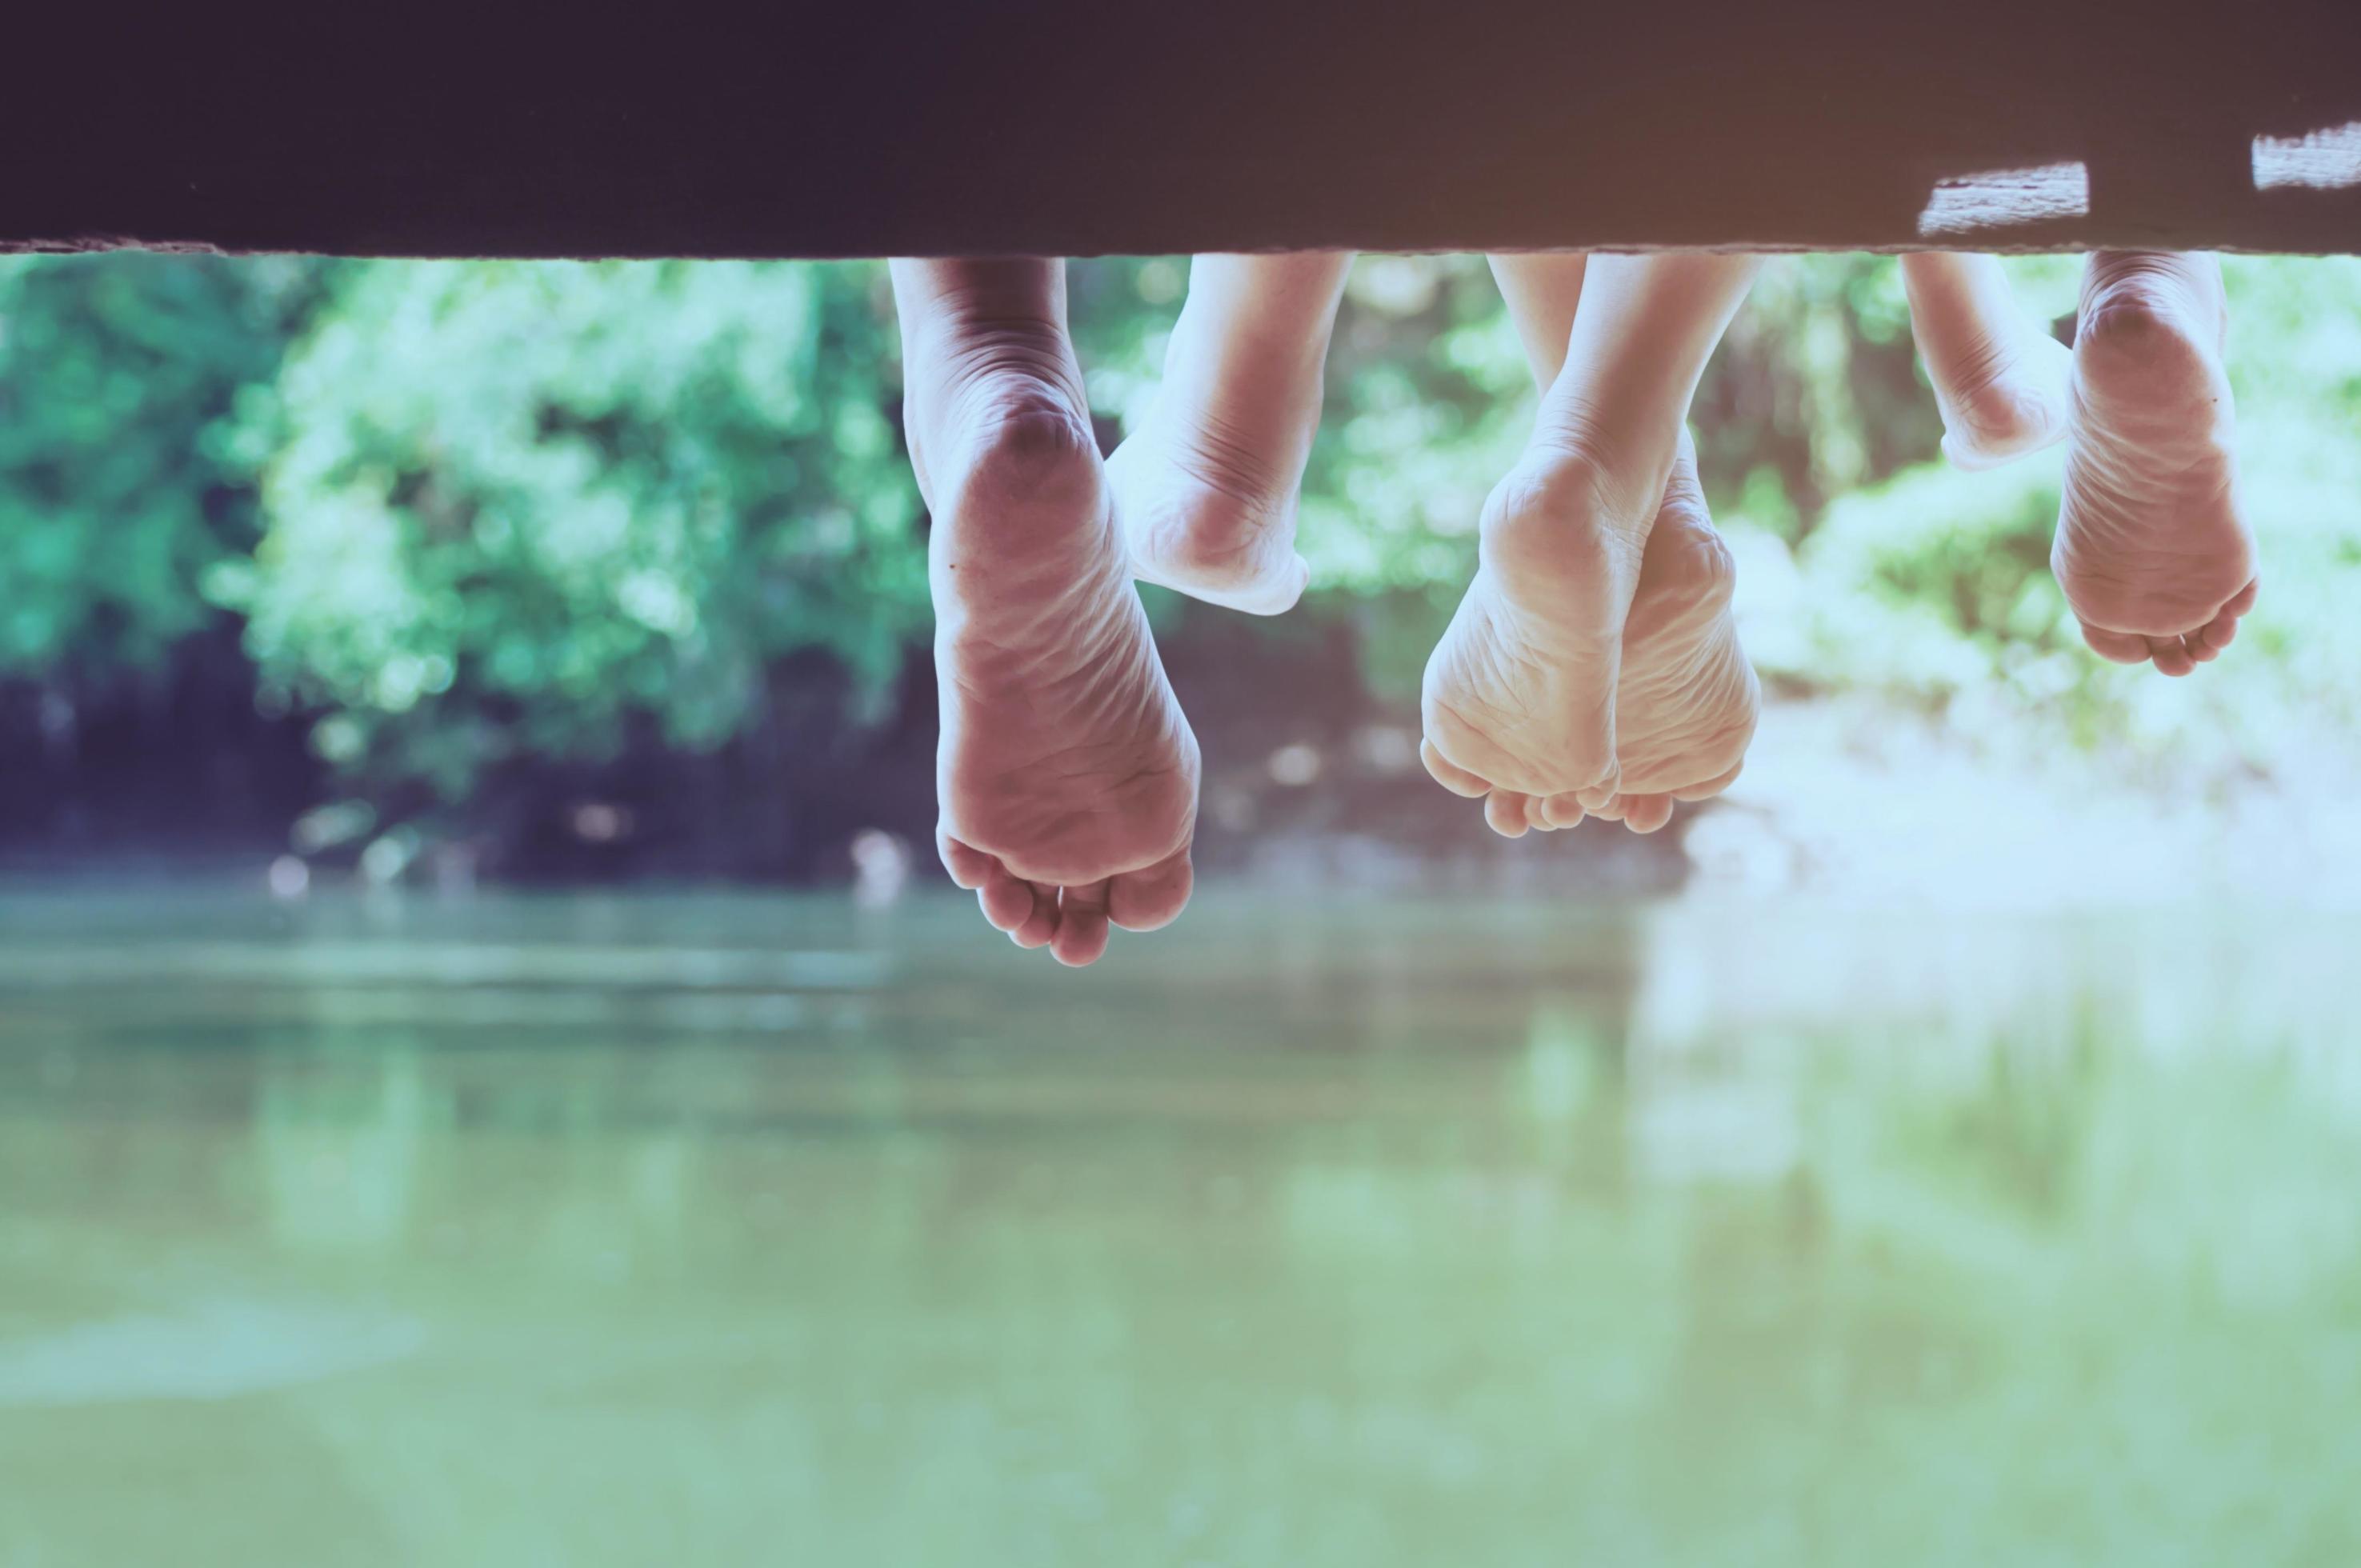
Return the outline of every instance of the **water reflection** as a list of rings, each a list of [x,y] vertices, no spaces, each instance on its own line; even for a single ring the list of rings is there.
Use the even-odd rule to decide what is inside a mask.
[[[727,900],[282,908],[84,901],[0,909],[0,1561],[1257,1563],[2350,1561],[2360,1555],[2361,1038],[2337,977],[2360,926],[2251,919],[1965,922],[1495,907],[1222,905],[1079,977],[977,939],[961,908]]]

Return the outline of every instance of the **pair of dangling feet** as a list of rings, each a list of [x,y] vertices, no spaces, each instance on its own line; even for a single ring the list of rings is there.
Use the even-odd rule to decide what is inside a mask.
[[[1309,576],[1294,544],[1295,497],[1318,418],[1322,365],[1347,258],[1200,258],[1154,411],[1108,460],[1100,461],[1065,321],[1062,267],[1053,262],[897,262],[911,452],[935,522],[929,548],[942,711],[939,850],[994,927],[1072,965],[1096,959],[1112,926],[1151,930],[1177,916],[1189,896],[1199,764],[1195,741],[1164,676],[1132,578],[1257,614],[1290,608]],[[1494,264],[1544,391],[1532,444],[1486,503],[1477,575],[1426,670],[1422,755],[1430,772],[1510,837],[1599,816],[1647,833],[1736,779],[1760,701],[1731,618],[1731,562],[1708,515],[1683,422],[1703,367],[1754,274],[1747,257],[1505,258]],[[2254,596],[2251,545],[2233,498],[2220,279],[2208,258],[2094,257],[2073,355],[2020,316],[1989,258],[1909,258],[1912,312],[1957,462],[1986,466],[2063,439],[2071,443],[2054,564],[2092,648],[2181,674],[2225,648]]]

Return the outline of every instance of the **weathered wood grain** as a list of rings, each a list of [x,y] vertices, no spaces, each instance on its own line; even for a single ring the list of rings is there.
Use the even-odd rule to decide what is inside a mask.
[[[2126,246],[2361,252],[2361,0],[2258,0],[2256,4],[1921,5],[1906,0],[1801,0],[1786,5],[1444,3],[1136,5],[1109,0],[923,5],[838,2],[724,23],[654,7],[537,21],[480,13],[448,25],[407,11],[262,26],[206,7],[160,31],[126,11],[71,20],[72,41],[14,51],[0,102],[0,247],[145,246],[408,255],[859,257],[899,253],[1084,254],[1345,246],[1394,250],[1628,246],[2048,248]]]

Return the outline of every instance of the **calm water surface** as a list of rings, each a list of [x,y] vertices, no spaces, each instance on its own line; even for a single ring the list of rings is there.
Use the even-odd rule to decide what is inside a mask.
[[[960,905],[751,897],[267,902],[178,894],[0,898],[0,1564],[1071,1563],[2356,1563],[2361,1547],[2361,920],[2236,915],[2044,920],[1205,897],[1174,930],[1077,976],[1005,947]]]

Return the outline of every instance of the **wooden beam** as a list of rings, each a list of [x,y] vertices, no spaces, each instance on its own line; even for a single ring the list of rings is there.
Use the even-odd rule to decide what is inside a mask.
[[[642,7],[609,21],[312,20],[268,32],[207,8],[167,35],[132,37],[132,14],[110,10],[63,48],[17,49],[0,95],[0,247],[183,247],[390,255],[851,257],[889,254],[1087,254],[1329,247],[1400,250],[1671,246],[1823,248],[2212,247],[2305,252],[2361,252],[2361,0],[1927,6],[1916,0],[1801,0],[1719,8],[1696,0],[1411,0],[1385,4],[1018,0],[933,5],[834,0],[722,27]]]

